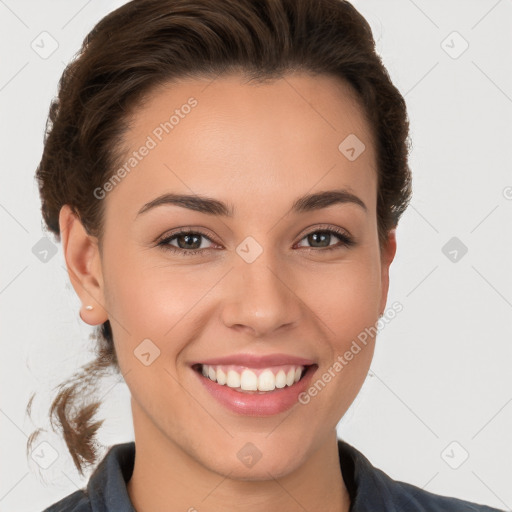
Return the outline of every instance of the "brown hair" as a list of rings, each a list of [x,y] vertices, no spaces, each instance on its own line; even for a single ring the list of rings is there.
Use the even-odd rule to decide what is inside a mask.
[[[42,214],[48,228],[60,242],[59,211],[64,204],[70,205],[88,233],[102,240],[103,202],[92,193],[113,175],[122,158],[122,138],[131,112],[139,106],[142,99],[157,87],[181,77],[214,77],[224,73],[239,72],[255,80],[281,78],[287,72],[298,70],[313,74],[333,75],[351,84],[358,96],[376,141],[377,166],[378,166],[377,235],[382,246],[390,229],[395,228],[411,197],[411,174],[408,166],[408,153],[410,147],[408,118],[404,99],[393,83],[375,50],[375,44],[369,24],[347,0],[132,0],[104,17],[86,37],[75,59],[66,67],[59,82],[58,97],[51,101],[42,157],[36,174],[42,199]],[[97,382],[97,377],[110,368],[119,371],[111,330],[108,320],[97,331],[97,358],[62,384],[50,410],[51,423],[53,416],[60,424],[60,428],[77,469],[83,474],[83,465],[97,463],[95,436],[103,421],[91,422],[101,402],[95,402],[84,407],[82,397],[80,391]],[[82,408],[76,408],[75,403],[82,398]],[[37,431],[29,439],[27,453]]]

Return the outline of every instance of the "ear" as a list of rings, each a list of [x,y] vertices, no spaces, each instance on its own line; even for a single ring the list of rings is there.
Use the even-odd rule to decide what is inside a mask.
[[[379,312],[382,314],[384,312],[387,300],[389,285],[389,268],[396,254],[396,229],[393,229],[388,232],[388,236],[383,248],[381,250],[381,300]]]
[[[80,315],[83,321],[90,325],[99,325],[109,319],[105,307],[104,286],[97,238],[92,236],[87,233],[81,222],[68,205],[64,205],[61,209],[59,215],[59,222],[61,238],[66,264],[71,283],[82,303]],[[90,310],[85,309],[88,305],[93,306]]]

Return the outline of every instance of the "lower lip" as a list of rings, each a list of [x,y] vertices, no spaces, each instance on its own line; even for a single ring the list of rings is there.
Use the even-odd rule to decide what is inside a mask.
[[[249,416],[268,416],[281,413],[291,408],[294,404],[298,402],[298,396],[307,389],[314,373],[318,367],[315,365],[307,367],[306,372],[300,380],[291,386],[287,386],[260,394],[256,393],[246,393],[234,390],[226,385],[221,385],[204,376],[200,372],[193,370],[207,391],[223,405],[230,410],[236,413]]]

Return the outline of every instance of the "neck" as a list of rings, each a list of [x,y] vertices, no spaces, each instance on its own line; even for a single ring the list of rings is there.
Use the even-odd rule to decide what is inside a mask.
[[[136,453],[133,474],[127,485],[128,493],[136,512],[162,512],[170,510],[221,512],[228,510],[235,512],[260,512],[275,509],[285,512],[293,512],[307,510],[322,510],[326,512],[348,512],[350,504],[349,496],[342,477],[337,446],[336,429],[332,430],[320,447],[299,467],[283,477],[254,481],[233,479],[210,470],[196,460],[151,424],[154,428],[136,429],[143,425],[134,418]]]

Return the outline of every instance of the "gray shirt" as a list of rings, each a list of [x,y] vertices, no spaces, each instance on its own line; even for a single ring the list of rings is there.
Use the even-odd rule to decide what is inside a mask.
[[[393,480],[381,470],[373,466],[363,454],[346,442],[338,439],[338,448],[341,472],[351,500],[350,512],[504,512],[501,510],[455,498],[434,494],[408,483]],[[126,484],[132,476],[135,456],[135,441],[112,446],[91,476],[85,489],[74,492],[46,509],[42,512],[135,512],[126,489]]]

